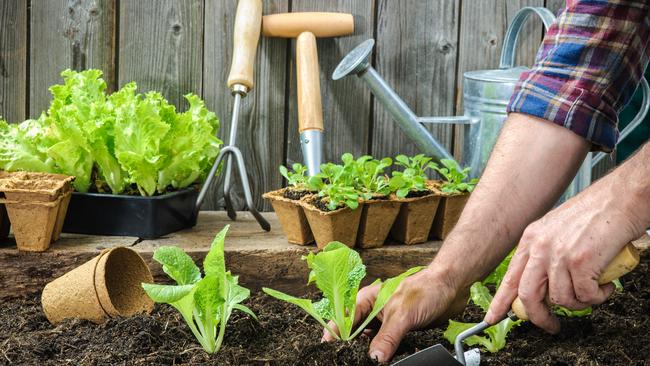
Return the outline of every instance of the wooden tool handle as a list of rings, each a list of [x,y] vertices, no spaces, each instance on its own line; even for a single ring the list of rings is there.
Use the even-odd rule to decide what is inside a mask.
[[[227,83],[228,87],[231,88],[236,84],[244,85],[250,92],[254,85],[254,77],[253,64],[255,60],[257,48],[261,30],[262,4],[261,0],[239,0],[236,13],[234,31],[233,54],[230,72]]]
[[[354,31],[354,19],[352,14],[342,13],[311,12],[296,13],[288,13],[267,15],[263,17],[262,24],[262,34],[267,37],[296,38],[302,33],[306,31],[313,33],[317,37],[334,37],[352,34]]]
[[[601,285],[609,283],[632,271],[638,264],[640,260],[638,251],[632,243],[628,243],[604,270],[598,280],[599,285]],[[525,320],[529,319],[524,305],[517,296],[511,307],[512,310],[519,319]]]
[[[298,37],[296,41],[296,54],[298,111],[299,131],[302,132],[306,130],[324,130],[323,124],[322,107],[320,85],[320,76],[317,51],[316,38],[311,32],[303,32]]]

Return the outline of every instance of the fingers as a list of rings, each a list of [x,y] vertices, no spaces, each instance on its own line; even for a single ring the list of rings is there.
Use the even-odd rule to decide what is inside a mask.
[[[611,295],[614,290],[614,285],[611,283],[605,285],[599,286],[595,276],[589,274],[582,271],[577,270],[571,273],[571,277],[573,282],[573,288],[577,299],[582,302],[589,305],[601,304]]]
[[[400,316],[396,316],[393,313],[393,316],[386,316],[379,331],[370,344],[369,355],[371,358],[381,363],[387,362],[390,360],[397,349],[401,341],[409,330],[410,328],[408,322]]]
[[[510,309],[511,305],[517,296],[521,276],[526,266],[528,259],[527,249],[522,246],[517,251],[510,262],[509,267],[491,303],[484,320],[490,324],[494,325],[503,319],[505,315]]]
[[[558,333],[560,329],[560,324],[557,318],[551,312],[545,301],[548,281],[547,274],[547,270],[544,264],[544,257],[533,257],[529,261],[522,275],[519,286],[519,297],[526,309],[529,319],[537,326],[552,334]]]
[[[548,272],[549,299],[551,304],[563,306],[571,310],[581,310],[587,308],[590,304],[583,303],[577,299],[574,290],[572,279],[567,267],[564,261],[557,261],[551,265],[551,268]]]

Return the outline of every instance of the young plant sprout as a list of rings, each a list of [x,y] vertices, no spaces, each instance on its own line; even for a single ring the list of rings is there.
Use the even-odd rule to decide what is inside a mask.
[[[280,174],[286,179],[289,186],[296,190],[308,190],[308,178],[306,174],[307,170],[307,167],[302,165],[303,164],[295,163],[292,166],[292,171],[289,171],[285,166],[281,165],[279,168]]]
[[[422,267],[416,267],[383,282],[379,279],[372,283],[381,285],[373,308],[367,318],[361,322],[355,330],[353,329],[355,316],[356,299],[360,284],[366,273],[365,268],[358,253],[339,242],[330,242],[319,254],[309,253],[304,259],[311,270],[308,283],[315,283],[323,295],[323,299],[315,303],[308,299],[297,298],[269,288],[263,288],[264,292],[271,296],[298,306],[314,318],[335,338],[341,340],[350,340],[356,337],[383,308],[402,281],[407,277],[419,271]],[[339,333],[334,332],[326,323],[330,320],[336,324]]]
[[[256,319],[255,314],[247,307],[240,304],[250,296],[250,291],[238,284],[238,278],[225,269],[224,248],[224,242],[229,226],[227,226],[217,234],[203,263],[204,278],[190,256],[177,247],[165,246],[160,248],[155,251],[153,258],[163,266],[163,271],[177,283],[174,285],[142,284],[143,289],[154,302],[168,304],[178,310],[194,335],[206,352],[211,353],[218,352],[224,339],[226,325],[233,310],[239,310]]]
[[[426,186],[427,177],[426,173],[428,169],[436,169],[437,165],[433,162],[431,162],[431,158],[427,157],[422,154],[419,154],[410,158],[404,155],[399,155],[395,157],[396,164],[404,168],[401,172],[397,171],[393,172],[390,181],[390,189],[396,193],[397,197],[404,198],[408,196],[410,192],[425,191],[429,189]]]
[[[376,196],[387,196],[391,192],[389,180],[384,174],[384,170],[392,165],[392,159],[388,158],[385,158],[381,160],[373,159],[370,155],[365,155],[355,160],[355,172],[357,188],[364,199],[369,200]]]
[[[352,209],[358,208],[359,204],[359,194],[356,188],[355,181],[355,161],[351,154],[347,153],[342,156],[343,165],[329,163],[321,165],[321,172],[309,179],[308,183],[310,188],[318,192],[318,195],[326,206],[328,210],[333,211],[339,208],[347,206]]]
[[[478,181],[478,178],[474,178],[467,182],[468,174],[471,168],[467,167],[461,170],[457,162],[449,159],[441,159],[442,168],[437,166],[432,169],[437,171],[445,180],[441,187],[441,191],[445,193],[453,193],[472,192]]]

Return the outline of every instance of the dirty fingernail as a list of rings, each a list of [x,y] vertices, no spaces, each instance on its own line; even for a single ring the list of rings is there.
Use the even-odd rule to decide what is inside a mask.
[[[384,354],[380,351],[376,350],[372,350],[369,355],[371,359],[372,359],[379,362],[383,362],[384,360]]]

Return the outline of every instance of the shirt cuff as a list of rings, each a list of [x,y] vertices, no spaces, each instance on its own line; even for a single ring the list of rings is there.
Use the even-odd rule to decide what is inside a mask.
[[[531,115],[550,121],[558,125],[565,127],[584,138],[592,144],[592,150],[610,152],[614,150],[619,134],[617,128],[618,117],[614,109],[603,101],[603,98],[588,91],[577,87],[569,80],[556,78],[534,70],[523,72],[508,105],[507,111]]]

